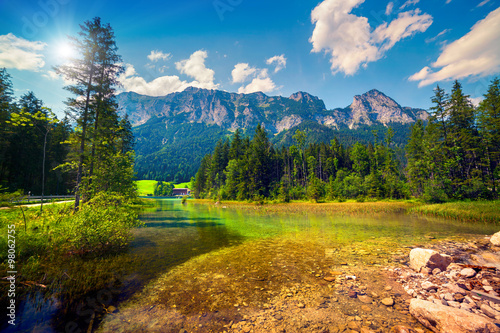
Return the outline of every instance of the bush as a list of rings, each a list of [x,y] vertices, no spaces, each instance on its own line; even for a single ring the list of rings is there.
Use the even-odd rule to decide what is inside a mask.
[[[82,207],[79,212],[72,217],[68,232],[70,239],[71,250],[80,253],[96,252],[98,253],[112,249],[120,249],[127,245],[131,239],[130,229],[140,225],[137,219],[137,215],[131,207],[127,199],[121,196],[111,193],[100,193]]]

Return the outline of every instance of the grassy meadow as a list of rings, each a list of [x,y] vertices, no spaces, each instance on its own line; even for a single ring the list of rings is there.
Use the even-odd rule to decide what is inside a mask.
[[[154,192],[154,187],[157,182],[158,181],[152,180],[138,180],[140,181],[135,181],[137,185],[138,193],[139,196],[149,196],[147,195],[153,196]],[[189,188],[191,183],[187,182],[183,182],[185,183],[174,184],[174,188]]]

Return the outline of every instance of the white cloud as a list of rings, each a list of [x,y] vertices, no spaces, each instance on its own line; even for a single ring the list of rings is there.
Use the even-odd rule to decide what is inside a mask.
[[[122,85],[125,91],[132,91],[141,94],[151,96],[164,96],[174,92],[179,92],[192,85],[189,82],[180,80],[179,76],[163,76],[148,82],[143,78],[139,76],[135,69],[132,65],[128,64],[127,63],[125,72],[119,76],[119,81]]]
[[[446,29],[442,31],[434,37],[430,38],[427,38],[425,41],[426,43],[430,43],[436,41],[437,39],[450,31],[452,30],[450,29]]]
[[[161,51],[156,50],[152,50],[150,54],[146,57],[152,62],[156,62],[160,60],[164,60],[164,61],[168,60],[172,57],[170,53],[164,53]]]
[[[275,83],[268,77],[258,77],[253,79],[251,83],[244,87],[241,87],[238,89],[238,93],[245,93],[247,94],[257,92],[262,92],[264,93],[273,91],[277,88],[276,87]]]
[[[266,64],[271,65],[276,62],[276,66],[274,72],[276,73],[281,70],[281,69],[286,68],[286,63],[287,59],[285,58],[284,54],[281,55],[272,57],[266,60]]]
[[[407,7],[419,3],[420,0],[408,0],[398,9],[402,10]]]
[[[42,76],[50,80],[57,80],[61,78],[55,71],[50,70],[45,73],[47,74],[42,74]]]
[[[238,93],[247,93],[262,92],[264,93],[273,91],[277,89],[276,85],[270,77],[269,72],[267,68],[261,69],[249,66],[249,64],[245,63],[239,63],[233,68],[232,75],[233,83],[241,83],[246,82],[252,79],[252,80],[249,84],[242,86],[238,89]],[[279,60],[270,60],[277,57],[270,58],[266,62],[269,64],[271,64],[278,61],[277,67],[280,65],[279,61],[281,60],[281,56],[278,57]],[[286,60],[283,56],[285,63],[280,66],[286,65]]]
[[[32,42],[22,38],[16,37],[14,34],[10,33],[6,35],[0,35],[0,67],[11,68],[22,70],[38,71],[45,66],[44,55],[39,52],[44,49],[47,44],[38,41]]]
[[[187,59],[175,63],[177,70],[179,70],[181,74],[185,74],[193,78],[201,84],[205,85],[206,89],[214,89],[219,86],[214,84],[214,78],[215,72],[205,66],[205,60],[208,56],[206,51],[199,50],[195,52]]]
[[[396,19],[389,23],[383,23],[373,30],[369,24],[367,18],[350,14],[353,9],[365,1],[363,0],[324,0],[311,12],[311,18],[315,28],[310,40],[313,46],[312,52],[319,52],[324,51],[331,55],[331,69],[333,73],[343,72],[347,75],[353,75],[358,71],[359,67],[382,58],[386,51],[393,47],[395,43],[402,39],[424,31],[432,24],[432,17],[427,14],[421,14],[419,9],[400,13]]]
[[[448,80],[459,79],[472,76],[484,76],[500,72],[500,7],[487,15],[486,18],[476,23],[471,29],[471,31],[461,38],[446,46],[436,61],[430,65],[438,70],[432,71],[428,65],[420,71],[409,78],[410,81],[419,81],[419,87],[425,86],[439,81]]]
[[[483,1],[477,5],[477,7],[481,7],[485,5],[491,1],[489,0],[485,0]]]
[[[386,7],[385,14],[385,15],[390,16],[393,10],[394,4],[393,2],[389,2]]]
[[[448,4],[453,0],[446,0],[446,4]]]
[[[191,55],[189,59],[186,59],[176,63],[176,68],[182,73],[194,78],[194,81],[181,80],[179,76],[175,75],[167,76],[162,76],[148,82],[137,73],[133,65],[127,64],[125,71],[119,77],[119,81],[122,85],[125,91],[132,91],[141,94],[151,96],[164,96],[176,92],[182,91],[188,87],[192,87],[208,89],[217,89],[219,85],[214,83],[214,71],[205,67],[204,61],[208,54],[204,51],[197,51]]]
[[[240,83],[245,82],[248,77],[251,76],[256,73],[257,69],[253,67],[250,67],[248,63],[237,63],[231,73],[232,75],[233,83]]]
[[[427,14],[420,15],[420,9],[399,13],[397,18],[393,20],[390,24],[384,23],[378,26],[373,33],[373,38],[376,43],[380,45],[382,51],[386,51],[393,47],[399,40],[413,35],[418,32],[424,32],[432,23],[432,17]]]

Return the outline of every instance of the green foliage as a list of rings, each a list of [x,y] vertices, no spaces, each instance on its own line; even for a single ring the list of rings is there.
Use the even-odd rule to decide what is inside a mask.
[[[438,86],[435,90],[435,96],[431,99],[435,105],[431,108],[434,112],[426,126],[421,122],[417,122],[413,127],[407,149],[408,166],[406,170],[408,175],[410,190],[414,196],[420,197],[429,202],[442,202],[450,200],[479,199],[498,198],[498,178],[495,171],[500,162],[499,150],[500,136],[500,124],[497,119],[499,114],[500,100],[500,81],[496,78],[491,84],[483,102],[476,111],[466,94],[465,95],[459,82],[455,81],[450,96]]]
[[[36,208],[14,208],[0,212],[0,232],[7,234],[7,225],[16,224],[16,246],[18,262],[23,263],[39,259],[50,260],[73,255],[101,255],[113,251],[123,249],[131,239],[131,229],[141,225],[133,202],[131,199],[115,193],[100,193],[91,200],[83,205],[79,211],[74,214],[69,204],[59,204],[47,205],[43,212]],[[0,237],[0,262],[4,262],[7,253],[5,237]]]
[[[238,133],[229,143],[226,139],[219,141],[213,154],[207,154],[203,159],[194,181],[194,195],[198,198],[214,198],[228,200],[251,200],[259,202],[264,198],[285,202],[308,199],[316,202],[323,199],[355,198],[367,196],[378,198],[403,198],[408,196],[399,162],[395,159],[392,147],[392,135],[390,129],[384,145],[378,143],[374,146],[357,143],[348,150],[335,139],[331,141],[331,145],[322,144],[310,144],[306,147],[307,137],[305,132],[298,130],[294,136],[298,146],[282,147],[279,151],[271,144],[263,128],[258,126],[252,139],[241,139]],[[240,152],[240,156],[228,160],[227,156],[237,148]]]
[[[172,196],[173,194],[174,185],[172,183],[160,181],[156,183],[154,187],[154,196]]]
[[[83,254],[88,252],[97,253],[124,248],[131,240],[131,229],[138,226],[137,214],[128,206],[130,203],[129,199],[113,192],[101,192],[96,195],[87,203],[82,206],[78,213],[72,217],[67,234],[71,251]]]

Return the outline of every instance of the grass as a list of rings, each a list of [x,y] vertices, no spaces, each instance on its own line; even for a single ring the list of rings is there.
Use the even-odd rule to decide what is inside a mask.
[[[183,183],[176,184],[175,183],[174,188],[189,188],[190,186],[190,182],[185,182]]]
[[[148,194],[153,197],[154,191],[154,187],[157,182],[158,181],[152,180],[138,180],[140,181],[136,181],[139,196],[148,196]],[[189,188],[190,186],[190,182],[183,182],[185,183],[174,184],[175,189],[176,188]]]
[[[410,209],[408,213],[412,213],[426,215],[462,221],[477,222],[500,223],[500,200],[495,201],[482,201],[460,202],[454,202],[439,204],[429,204],[417,206]]]
[[[154,192],[154,185],[158,182],[154,180],[138,180],[140,181],[136,181],[138,191],[138,195],[141,196],[146,196],[149,194],[152,196]]]
[[[281,213],[298,214],[321,213],[346,214],[373,214],[396,213],[403,213],[418,204],[412,201],[393,200],[391,201],[364,202],[349,201],[343,202],[313,203],[310,202],[296,201],[289,203],[276,203],[260,205],[261,204],[232,201],[225,201],[219,204],[222,206],[229,206],[243,210],[259,210],[265,213]],[[209,200],[199,200],[202,202],[209,202]]]

